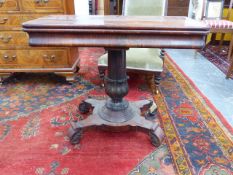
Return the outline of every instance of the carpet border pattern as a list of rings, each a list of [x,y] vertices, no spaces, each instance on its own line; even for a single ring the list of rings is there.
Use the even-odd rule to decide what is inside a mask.
[[[219,145],[224,154],[229,160],[233,160],[233,155],[229,152],[232,148],[233,143],[232,134],[232,129],[222,121],[223,120],[221,115],[207,99],[203,95],[194,84],[184,73],[172,60],[168,54],[165,60],[165,65],[170,72],[172,73],[176,80],[180,85],[183,91],[188,98],[192,101],[196,108],[201,109],[199,112],[203,118],[203,121],[220,145]],[[159,94],[155,95],[154,98],[158,105],[158,110],[161,115],[161,124],[164,130],[166,137],[166,141],[173,159],[173,164],[174,162],[178,174],[195,174],[190,161],[180,139],[171,116],[169,115],[166,103],[160,91]]]

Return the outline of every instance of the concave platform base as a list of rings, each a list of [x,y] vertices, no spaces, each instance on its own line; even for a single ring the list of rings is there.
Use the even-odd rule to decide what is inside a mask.
[[[142,116],[139,114],[141,114],[141,110],[139,109],[152,102],[147,100],[143,100],[134,102],[129,102],[129,106],[125,110],[115,111],[111,110],[106,107],[106,101],[104,100],[100,100],[88,99],[84,101],[89,104],[93,107],[94,107],[93,112],[89,117],[84,120],[82,120],[78,122],[72,122],[71,125],[72,125],[70,129],[69,130],[69,134],[70,142],[73,144],[77,144],[80,142],[82,135],[83,130],[88,128],[95,127],[105,126],[114,127],[122,127],[126,126],[135,127],[139,129],[144,132],[148,133],[151,139],[152,144],[156,147],[160,145],[163,139],[164,135],[163,131],[159,125],[158,123],[147,120]]]

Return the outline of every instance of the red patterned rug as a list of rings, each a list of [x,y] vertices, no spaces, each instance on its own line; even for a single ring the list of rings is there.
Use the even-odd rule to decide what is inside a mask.
[[[212,63],[218,68],[225,74],[227,74],[228,69],[230,65],[228,58],[227,59],[228,54],[229,46],[223,45],[225,46],[222,46],[221,50],[219,50],[219,46],[213,45],[207,45],[205,49],[206,50],[200,50],[199,52],[204,56]],[[233,78],[233,76],[230,77]]]
[[[81,66],[80,75],[74,84],[70,85],[66,84],[63,79],[52,74],[17,74],[11,77],[0,89],[0,169],[1,175],[92,175],[96,174],[107,175],[111,174],[116,175],[139,175],[202,174],[224,174],[229,175],[233,173],[233,155],[232,128],[225,126],[218,112],[204,98],[170,59],[166,58],[166,65],[158,96],[153,96],[144,76],[136,74],[130,74],[130,91],[126,98],[129,100],[148,99],[154,98],[158,106],[157,118],[160,122],[166,135],[164,143],[158,148],[154,148],[150,143],[148,136],[140,132],[130,131],[119,133],[112,133],[95,129],[85,133],[80,145],[72,146],[67,137],[67,130],[70,120],[80,120],[87,117],[79,114],[77,107],[81,100],[90,96],[101,99],[106,97],[102,88],[98,87],[99,81],[97,67],[97,59],[103,53],[102,49],[93,48],[89,49],[80,49]]]

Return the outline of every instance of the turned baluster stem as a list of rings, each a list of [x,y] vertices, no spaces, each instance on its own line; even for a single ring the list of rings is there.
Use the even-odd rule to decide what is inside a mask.
[[[128,102],[124,100],[123,101],[123,97],[127,95],[128,91],[128,87],[126,71],[126,50],[122,49],[111,49],[109,50],[108,51],[108,75],[105,79],[105,85],[106,89],[105,90],[111,99],[111,100],[107,102],[107,107],[113,110],[123,110],[127,108],[128,106]]]

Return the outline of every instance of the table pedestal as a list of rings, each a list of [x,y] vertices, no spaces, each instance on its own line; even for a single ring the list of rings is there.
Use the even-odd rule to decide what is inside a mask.
[[[150,103],[152,103],[148,100],[143,100],[135,102],[128,102],[122,98],[127,95],[128,91],[128,87],[126,71],[126,49],[113,49],[108,51],[108,75],[105,79],[105,93],[110,97],[107,101],[102,100],[98,100],[90,99],[85,100],[86,106],[88,108],[94,107],[92,114],[86,119],[78,122],[71,123],[71,127],[69,130],[70,143],[74,144],[78,144],[81,138],[83,130],[87,128],[106,125],[105,126],[117,127],[128,126],[140,128],[142,131],[146,131],[150,135],[151,139],[153,145],[158,146],[160,145],[162,140],[163,140],[164,134],[158,123],[151,121],[147,120],[141,116],[141,108]]]

